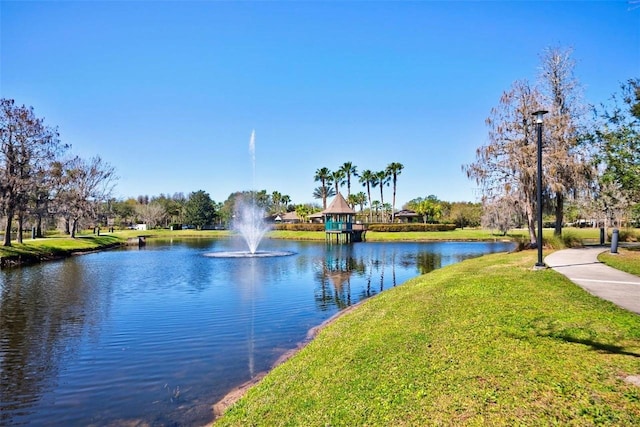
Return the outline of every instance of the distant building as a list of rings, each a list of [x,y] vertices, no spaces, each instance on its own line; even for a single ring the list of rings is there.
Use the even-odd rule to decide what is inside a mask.
[[[405,223],[420,222],[421,220],[421,216],[413,210],[405,209],[395,213],[395,218],[398,222]]]

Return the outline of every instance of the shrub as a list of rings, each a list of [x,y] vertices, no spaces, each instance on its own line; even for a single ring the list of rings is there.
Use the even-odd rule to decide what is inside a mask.
[[[404,224],[391,223],[387,224],[379,223],[367,225],[367,230],[377,232],[423,232],[446,231],[452,231],[456,229],[456,224],[435,224],[413,223],[402,223]]]
[[[619,241],[622,242],[637,242],[638,240],[638,236],[635,230],[634,230],[630,228],[625,228],[623,229],[619,229]],[[611,233],[609,233],[609,236],[611,240]]]
[[[325,231],[325,225],[321,223],[281,223],[274,225],[273,230],[290,231]]]

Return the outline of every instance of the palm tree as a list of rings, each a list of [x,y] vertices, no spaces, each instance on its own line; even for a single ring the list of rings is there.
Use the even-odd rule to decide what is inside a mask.
[[[376,200],[372,202],[371,208],[374,209],[375,209],[376,215],[376,217],[378,221],[380,220],[378,214],[379,209],[383,206],[382,205],[380,201]]]
[[[383,190],[384,185],[388,185],[390,177],[387,173],[387,172],[388,171],[384,170],[378,172],[374,174],[375,178],[375,179],[372,183],[373,187],[379,186],[380,188],[381,199],[380,200],[381,205],[384,205]]]
[[[359,206],[359,213],[361,217],[367,200],[367,197],[365,193],[361,191],[361,192],[350,194],[347,200],[347,201],[352,208],[353,210],[357,206]]]
[[[395,222],[395,208],[396,200],[397,178],[399,174],[400,176],[402,169],[405,167],[401,163],[393,162],[386,166],[388,167],[386,169],[387,174],[391,176],[392,180],[393,189],[392,208],[392,222]]]
[[[351,194],[351,176],[357,177],[358,176],[357,172],[357,168],[351,163],[353,162],[345,162],[341,167],[340,169],[344,174],[346,178],[347,188],[347,200]]]
[[[371,199],[371,187],[377,176],[370,170],[364,170],[360,175],[359,181],[362,185],[366,187],[369,204],[369,206],[372,206]],[[369,218],[369,222],[372,222],[372,213],[370,209]]]
[[[387,202],[382,205],[382,211],[386,222],[390,216],[389,214],[392,210],[392,205]]]
[[[328,168],[324,167],[316,170],[314,178],[315,182],[320,181],[322,190],[321,194],[324,196],[322,198],[323,202],[323,209],[326,209],[326,202],[327,186],[331,184],[331,179],[332,173]],[[314,196],[315,198],[315,193]]]
[[[419,201],[417,205],[414,209],[416,213],[423,216],[423,223],[431,222],[435,222],[441,217],[442,213],[442,205],[440,201],[435,196],[431,195],[424,199]]]
[[[345,180],[345,175],[344,170],[340,169],[335,171],[331,174],[331,178],[335,186],[335,192],[337,195],[340,191],[340,186],[344,184]]]
[[[282,195],[281,198],[281,202],[284,206],[284,211],[286,211],[288,210],[288,206],[291,202],[291,199],[289,195]]]
[[[300,220],[302,222],[308,222],[308,216],[310,215],[310,211],[309,206],[301,204],[296,206],[295,207],[295,211],[296,215]]]
[[[360,213],[362,213],[364,209],[364,207],[367,202],[367,195],[363,192],[362,191],[352,195],[357,205],[359,205],[360,209]]]
[[[335,190],[331,187],[325,187],[319,186],[314,189],[313,193],[313,197],[316,199],[322,199],[325,205],[324,209],[326,209],[326,199],[330,197],[332,197],[336,195]]]
[[[272,202],[274,206],[274,213],[279,214],[280,212],[280,208],[282,201],[282,195],[281,193],[277,191],[273,191],[271,197]]]

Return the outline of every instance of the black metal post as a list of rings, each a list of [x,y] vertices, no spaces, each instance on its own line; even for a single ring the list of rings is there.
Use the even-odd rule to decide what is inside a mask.
[[[548,112],[544,110],[540,110],[532,114],[536,117],[537,139],[537,242],[536,247],[537,245],[538,260],[534,267],[540,269],[546,267],[543,261],[542,254],[543,239],[542,222],[542,135],[543,115]]]

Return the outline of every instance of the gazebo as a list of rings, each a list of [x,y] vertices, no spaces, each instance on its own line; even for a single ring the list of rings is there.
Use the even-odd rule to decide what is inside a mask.
[[[346,243],[362,241],[366,230],[363,224],[354,223],[355,212],[348,204],[342,195],[339,192],[327,208],[322,213],[325,225],[326,241],[331,243],[334,235],[336,243]]]

